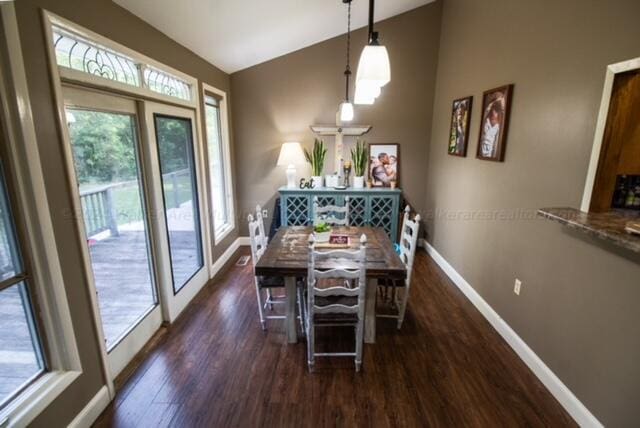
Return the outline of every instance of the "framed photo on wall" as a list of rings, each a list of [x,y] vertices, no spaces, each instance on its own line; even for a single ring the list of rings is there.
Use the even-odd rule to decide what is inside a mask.
[[[369,167],[369,176],[374,186],[381,187],[392,187],[391,182],[399,183],[399,166],[400,160],[398,144],[369,144],[369,156],[370,160]]]
[[[504,161],[505,150],[506,146],[510,112],[513,88],[515,85],[511,84],[489,90],[484,92],[482,104],[482,113],[476,158],[480,159],[500,162]]]
[[[448,151],[449,154],[455,156],[466,157],[467,151],[472,104],[473,99],[472,95],[467,97],[454,100],[452,106],[452,112]]]

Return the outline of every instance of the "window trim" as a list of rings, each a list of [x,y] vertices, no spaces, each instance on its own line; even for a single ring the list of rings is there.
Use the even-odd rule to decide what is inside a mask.
[[[47,343],[48,370],[14,399],[0,413],[0,425],[6,422],[12,425],[26,426],[59,395],[81,375],[82,369],[69,309],[45,188],[28,91],[14,5],[13,2],[0,3],[0,18],[3,24],[4,41],[0,47],[0,95],[0,114],[3,118],[5,143],[7,147],[6,156],[12,167],[9,172],[13,192],[28,233],[23,237],[31,264],[31,276],[36,293],[33,297],[40,311],[43,340]]]
[[[212,232],[214,245],[220,244],[236,227],[235,216],[234,193],[230,143],[228,105],[226,92],[202,82],[202,104],[203,124],[204,128],[203,133],[203,137],[205,144],[206,173],[209,205],[209,218],[210,228]],[[213,201],[210,194],[211,182],[211,176],[209,168],[209,164],[206,113],[206,96],[212,96],[218,100],[218,107],[220,111],[220,132],[222,140],[222,153],[224,165],[225,187],[225,196],[227,204],[227,214],[228,222],[216,231],[213,219],[214,213]]]
[[[57,112],[58,133],[63,144],[62,149],[66,165],[66,176],[72,196],[72,213],[81,213],[82,209],[79,197],[72,192],[75,182],[73,157],[70,150],[71,142],[66,121],[63,86],[77,86],[84,89],[135,100],[140,102],[140,117],[149,120],[146,116],[149,109],[164,108],[171,110],[183,109],[193,115],[194,121],[195,150],[201,153],[204,149],[204,141],[201,136],[202,122],[199,84],[197,79],[90,31],[79,25],[60,17],[42,8],[42,25],[47,45],[47,58]],[[93,37],[107,47],[117,46],[123,52],[135,57],[144,59],[149,64],[184,78],[193,84],[192,88],[194,96],[191,102],[187,102],[113,81],[96,77],[92,79],[85,73],[57,66],[53,42],[52,19],[89,37]],[[115,387],[108,354],[105,345],[95,287],[90,268],[90,255],[86,246],[82,246],[82,262],[84,266],[85,279],[89,285],[91,307],[94,320],[94,330],[98,338],[103,375],[111,400],[115,397]],[[206,191],[202,193],[201,212],[205,262],[205,268],[201,270],[210,278],[213,271],[211,246],[207,244],[211,239],[210,223],[204,220],[209,217]],[[164,305],[162,310],[163,320],[172,323],[204,285],[200,286],[178,294],[179,298],[175,305],[169,304]],[[197,156],[197,179],[201,182],[205,182],[205,159],[201,156]],[[80,237],[85,233],[81,216],[74,216],[76,229]],[[145,124],[139,131],[144,138],[151,138]],[[150,184],[151,191],[155,195],[149,200],[152,204],[158,197],[154,185]],[[151,160],[143,166],[152,170],[156,168],[151,154]],[[170,297],[163,294],[164,286],[160,285],[161,300],[170,301]],[[159,270],[160,275],[168,275],[163,270]],[[73,76],[74,72],[84,76]]]
[[[78,25],[49,11],[43,10],[45,32],[47,39],[47,48],[51,56],[50,61],[57,70],[61,80],[101,89],[105,89],[116,94],[133,94],[142,98],[173,105],[184,106],[195,109],[198,105],[198,80],[184,73],[157,61],[138,52]],[[152,90],[141,83],[142,86],[135,86],[89,74],[78,70],[57,65],[56,53],[53,47],[53,26],[60,27],[66,31],[77,35],[99,45],[127,56],[139,63],[154,68],[183,80],[190,86],[190,100],[169,96]]]

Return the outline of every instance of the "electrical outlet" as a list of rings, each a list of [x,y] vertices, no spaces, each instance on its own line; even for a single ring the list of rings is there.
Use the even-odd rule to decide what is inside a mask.
[[[520,295],[520,293],[522,282],[518,279],[516,277],[514,287],[514,292],[516,295]]]
[[[263,219],[264,218],[268,218],[268,210],[266,209],[265,208],[262,212]]]

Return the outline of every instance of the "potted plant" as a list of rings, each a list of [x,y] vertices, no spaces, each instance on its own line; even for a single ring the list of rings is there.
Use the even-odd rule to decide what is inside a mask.
[[[312,172],[313,188],[323,187],[323,179],[322,174],[324,166],[327,151],[322,140],[315,139],[313,149],[310,153],[305,147],[304,152],[306,160],[311,164]]]
[[[314,234],[315,242],[324,243],[329,242],[331,234],[331,227],[324,222],[320,222],[314,226]]]
[[[364,177],[367,169],[368,159],[368,155],[366,145],[366,143],[358,140],[355,147],[351,151],[351,157],[355,175],[353,181],[353,188],[364,188]]]

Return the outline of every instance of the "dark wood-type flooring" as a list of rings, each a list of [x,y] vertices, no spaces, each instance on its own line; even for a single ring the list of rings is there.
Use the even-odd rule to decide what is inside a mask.
[[[494,427],[499,426],[575,426],[574,422],[519,358],[425,252],[418,252],[408,313],[402,331],[395,330],[395,319],[378,319],[377,344],[364,346],[363,372],[355,373],[351,358],[317,359],[315,373],[308,374],[304,338],[296,345],[287,345],[283,321],[272,321],[266,333],[260,329],[252,280],[252,266],[233,267],[203,290],[177,321],[154,339],[120,389],[116,398],[97,421],[97,426],[143,427],[171,426],[182,427],[230,427],[373,426],[377,427],[458,426]],[[329,329],[316,340],[322,343],[333,337],[332,349],[349,347],[353,332]]]

